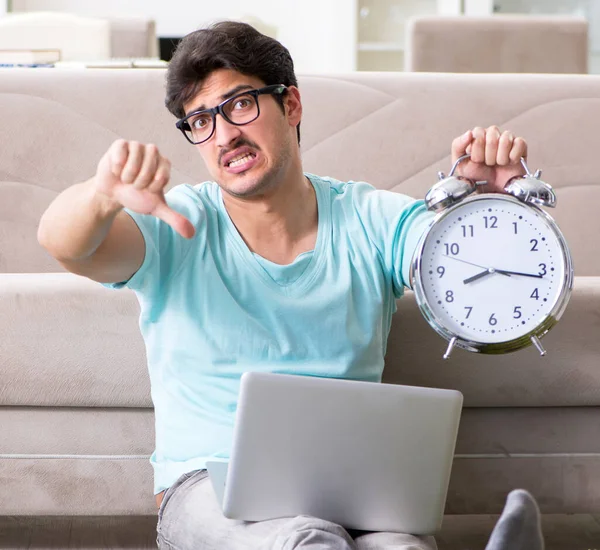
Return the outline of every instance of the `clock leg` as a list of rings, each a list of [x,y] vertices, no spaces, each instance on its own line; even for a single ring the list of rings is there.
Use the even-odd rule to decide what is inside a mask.
[[[533,336],[532,335],[531,340],[534,345],[540,353],[541,357],[542,356],[546,355],[546,351],[543,347],[540,341],[537,337],[538,336]]]
[[[453,337],[450,341],[446,351],[444,355],[443,354],[443,359],[447,359],[449,358],[456,343],[457,339],[456,337]]]

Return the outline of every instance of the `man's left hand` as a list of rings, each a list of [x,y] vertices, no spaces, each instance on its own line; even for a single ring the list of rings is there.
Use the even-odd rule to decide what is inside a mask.
[[[511,131],[501,131],[496,125],[488,128],[476,127],[455,139],[452,144],[452,163],[468,152],[471,156],[470,160],[466,159],[459,164],[456,173],[476,181],[488,181],[487,185],[477,187],[482,192],[503,192],[505,184],[514,176],[520,176],[525,173],[520,161],[521,157],[527,158],[527,143],[523,138],[514,136]]]

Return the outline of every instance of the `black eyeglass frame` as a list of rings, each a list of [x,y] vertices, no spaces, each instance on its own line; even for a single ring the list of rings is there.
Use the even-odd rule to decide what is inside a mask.
[[[270,85],[262,88],[243,91],[229,98],[213,108],[195,111],[187,115],[176,122],[176,126],[182,133],[188,142],[194,145],[200,144],[209,140],[214,134],[216,127],[216,115],[219,114],[229,123],[237,126],[243,126],[255,121],[260,116],[260,106],[258,100],[258,96],[267,94],[282,95],[287,91],[287,86],[281,84],[276,85]],[[242,123],[234,122],[228,117],[224,111],[223,106],[231,102],[244,95],[253,95],[257,109],[257,115],[251,120]],[[186,134],[186,130],[191,132],[191,128],[188,122],[188,119],[203,113],[207,113],[211,115],[212,123],[212,130],[209,136],[201,141],[194,141]]]

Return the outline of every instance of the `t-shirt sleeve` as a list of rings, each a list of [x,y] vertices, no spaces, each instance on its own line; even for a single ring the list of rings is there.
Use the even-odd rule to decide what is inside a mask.
[[[391,279],[395,296],[400,297],[403,293],[405,287],[411,288],[410,279],[410,274],[412,262],[422,237],[433,220],[435,214],[427,210],[424,202],[396,192],[375,189],[371,184],[353,182],[353,202],[361,217],[362,223],[372,243],[378,250],[388,275]]]
[[[166,201],[171,208],[187,218],[195,226],[195,236],[191,239],[186,239],[179,234],[169,225],[160,219],[150,215],[139,214],[128,209],[123,209],[135,221],[143,236],[145,244],[145,256],[142,264],[138,270],[129,280],[111,283],[101,283],[106,287],[115,289],[128,288],[146,294],[150,294],[155,290],[162,287],[186,260],[187,256],[193,247],[203,246],[205,239],[205,223],[206,217],[203,204],[193,187],[186,185],[178,185],[165,194]]]

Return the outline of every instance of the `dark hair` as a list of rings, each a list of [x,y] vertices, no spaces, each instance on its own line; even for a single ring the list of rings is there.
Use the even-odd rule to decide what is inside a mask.
[[[172,114],[178,118],[185,116],[183,105],[198,93],[206,79],[217,69],[231,69],[246,75],[260,78],[267,85],[281,84],[297,86],[297,80],[294,72],[293,61],[289,52],[280,42],[259,32],[249,24],[233,21],[222,21],[203,29],[197,30],[185,36],[178,45],[168,66],[165,105]],[[283,94],[275,96],[283,111]],[[297,129],[298,142],[300,142],[299,123]]]

